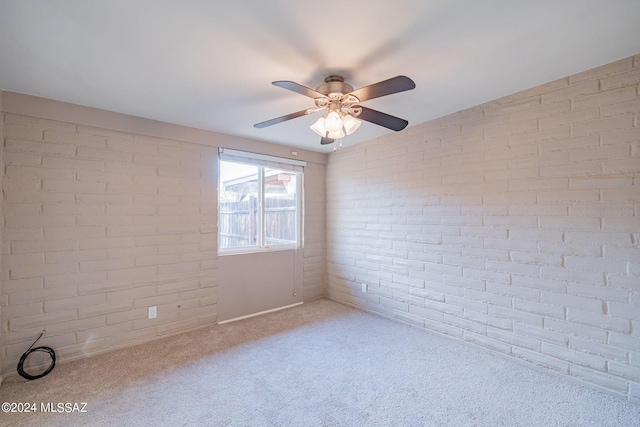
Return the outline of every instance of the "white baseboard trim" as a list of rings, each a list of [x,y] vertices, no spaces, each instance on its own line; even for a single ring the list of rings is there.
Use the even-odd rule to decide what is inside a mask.
[[[268,310],[239,317],[218,322],[218,324],[224,324],[245,319],[265,314],[282,310],[290,308],[301,305],[304,303],[302,302],[301,302],[289,305]]]

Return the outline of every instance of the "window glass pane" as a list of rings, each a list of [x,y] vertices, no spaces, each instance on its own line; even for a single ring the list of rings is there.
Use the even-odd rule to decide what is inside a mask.
[[[255,246],[259,244],[258,236],[260,219],[259,208],[259,166],[220,161],[219,223],[220,249],[224,249]]]
[[[298,217],[297,208],[298,204],[297,183],[297,174],[293,172],[264,167],[264,184],[265,226],[265,245],[270,246],[289,244],[295,244],[297,241],[297,231]]]

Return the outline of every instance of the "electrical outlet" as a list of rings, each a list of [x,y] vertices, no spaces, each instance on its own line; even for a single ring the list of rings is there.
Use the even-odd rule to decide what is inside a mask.
[[[362,292],[365,293],[367,292],[367,284],[363,283],[362,284]]]
[[[153,319],[157,317],[157,306],[150,306],[152,307],[148,307],[148,319]]]

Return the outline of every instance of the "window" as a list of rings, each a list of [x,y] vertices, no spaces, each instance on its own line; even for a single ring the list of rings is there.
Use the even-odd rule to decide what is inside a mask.
[[[221,148],[219,166],[219,204],[218,229],[220,253],[232,253],[295,248],[300,246],[301,238],[301,192],[302,168],[297,161],[234,151]]]

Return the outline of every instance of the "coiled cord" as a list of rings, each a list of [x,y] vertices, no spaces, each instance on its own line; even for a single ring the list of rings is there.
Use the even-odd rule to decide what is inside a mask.
[[[45,376],[51,372],[55,366],[56,358],[55,352],[52,348],[44,346],[33,348],[37,341],[44,335],[44,330],[40,335],[32,344],[29,348],[21,357],[18,364],[17,371],[23,378],[30,380],[34,380]],[[24,363],[30,354],[38,351],[48,353],[51,358],[51,363],[49,367],[43,372],[39,374],[35,375],[31,375],[24,371]]]

